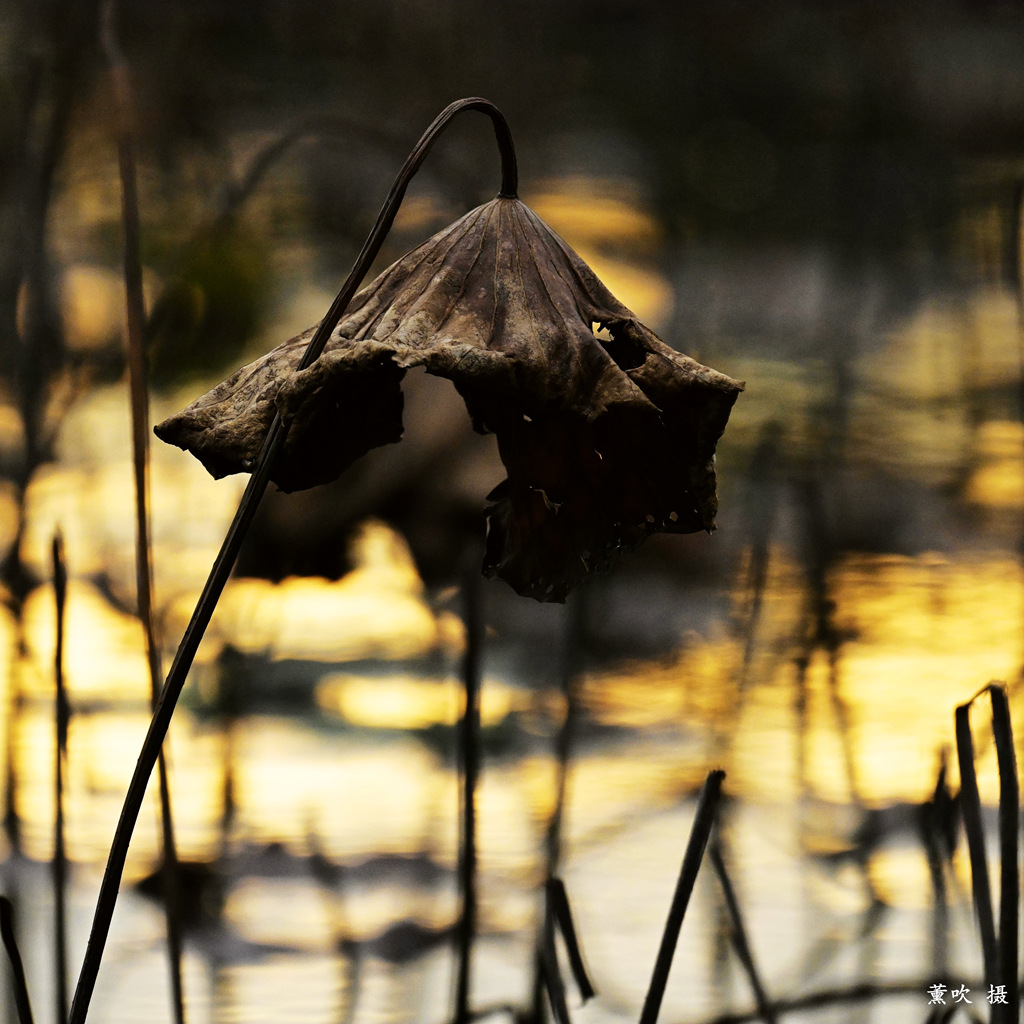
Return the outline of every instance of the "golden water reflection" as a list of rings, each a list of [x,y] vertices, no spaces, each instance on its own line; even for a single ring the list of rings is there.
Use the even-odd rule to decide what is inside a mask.
[[[235,887],[229,896],[225,908],[225,916],[243,938],[255,943],[279,943],[306,950],[328,949],[334,940],[334,925],[331,905],[315,885],[293,880],[249,879]]]
[[[236,965],[227,967],[220,973],[216,996],[221,1005],[216,1019],[227,1024],[279,1024],[282,1020],[297,1021],[316,1021],[324,1019],[325,1008],[339,1008],[342,991],[343,979],[336,960],[326,955],[295,957],[276,955],[264,959],[257,965]]]
[[[316,701],[321,708],[335,712],[350,724],[377,729],[423,729],[433,725],[454,725],[460,716],[463,701],[460,685],[456,679],[433,680],[400,674],[371,678],[342,673],[331,673],[323,677],[316,689]],[[499,725],[510,713],[529,711],[535,702],[528,692],[510,687],[498,679],[487,679],[482,689],[480,700],[480,721],[484,728]]]
[[[795,666],[789,654],[803,608],[798,566],[778,549],[748,677],[740,686],[742,640],[725,621],[704,635],[692,631],[672,660],[588,674],[580,690],[587,716],[610,736],[580,749],[569,770],[565,852],[567,880],[590,964],[612,1005],[633,1005],[642,992],[685,837],[694,792],[711,764],[726,765],[728,791],[744,800],[731,825],[735,873],[755,947],[769,976],[799,978],[804,968],[796,947],[778,949],[777,933],[811,936],[826,949],[850,949],[864,926],[873,893],[887,906],[877,954],[913,973],[925,969],[932,888],[924,852],[910,828],[870,855],[863,874],[846,854],[860,819],[852,797],[874,806],[921,803],[934,786],[940,748],[952,741],[952,709],[993,676],[1011,677],[1021,654],[1022,576],[1014,559],[994,554],[957,558],[849,556],[837,565],[829,583],[843,637],[836,678],[823,651],[811,657],[805,682],[804,779],[798,773]],[[373,678],[327,670],[316,688],[320,720],[251,714],[226,722],[178,709],[169,742],[178,843],[183,858],[210,863],[227,851],[241,873],[226,899],[222,925],[250,948],[290,950],[218,969],[208,980],[211,1000],[233,1007],[216,1019],[325,1019],[347,1000],[350,963],[336,951],[338,940],[371,943],[398,920],[443,931],[455,916],[458,785],[450,760],[419,740],[419,730],[454,722],[460,701],[455,679],[421,679],[403,670]],[[96,694],[124,699],[144,672],[137,629],[93,587],[76,580],[69,616],[69,641],[84,659],[109,665],[107,691],[87,675],[71,677],[80,709],[72,718],[68,752],[67,837],[71,859],[83,865],[102,861],[147,721],[141,698],[119,710],[88,700]],[[478,796],[482,925],[486,934],[530,935],[535,913],[541,838],[552,803],[556,767],[549,753],[487,761]],[[30,602],[29,698],[15,732],[24,850],[40,861],[52,855],[54,741],[45,637],[52,627],[52,593],[41,587]],[[445,876],[438,886],[320,882],[309,876],[262,879],[229,853],[278,845],[300,865],[313,853],[337,867],[423,851]],[[357,1002],[401,1015],[417,1000],[439,1012],[447,997],[448,961],[440,953],[409,968],[364,964]],[[484,686],[484,733],[518,717],[538,729],[535,694],[490,676]],[[713,971],[704,937],[713,926],[713,891],[706,880],[689,917],[680,954],[696,977]],[[159,857],[155,805],[143,810],[128,866],[127,883],[149,874]],[[668,995],[667,1011],[703,1017],[714,1008],[707,990],[677,984]],[[981,760],[983,793],[994,794],[990,755]],[[969,871],[962,855],[956,862],[958,891],[967,892]],[[846,709],[849,744],[844,746],[835,695]],[[231,778],[231,821],[225,818],[225,783]],[[495,998],[513,998],[507,987],[484,987]],[[979,737],[985,730],[985,709],[975,717]],[[405,578],[398,591],[416,593],[416,584]],[[297,994],[299,976],[308,977],[309,989]],[[969,908],[960,929],[970,935]]]
[[[934,789],[941,751],[953,742],[953,709],[993,678],[1016,684],[1024,658],[1024,573],[1017,558],[997,548],[912,556],[849,554],[835,560],[825,581],[838,643],[834,663],[825,646],[807,648],[809,601],[805,570],[794,552],[780,543],[771,550],[763,605],[752,627],[742,584],[730,596],[732,613],[680,631],[678,649],[667,658],[594,668],[578,682],[584,724],[568,772],[564,867],[588,954],[608,1003],[632,1006],[642,994],[690,819],[693,794],[712,765],[727,768],[733,866],[755,945],[771,977],[801,980],[807,951],[854,949],[876,898],[887,910],[878,938],[879,972],[926,970],[933,887],[912,814]],[[236,872],[222,915],[208,985],[220,1019],[326,1019],[349,998],[349,967],[338,941],[372,944],[396,922],[442,932],[454,919],[459,793],[450,740],[462,699],[456,673],[464,638],[461,623],[423,584],[405,541],[382,523],[367,522],[353,540],[352,571],[341,579],[231,580],[168,740],[177,841],[182,858]],[[123,416],[107,434],[66,438],[62,465],[38,476],[28,496],[35,522],[25,542],[26,558],[42,579],[48,576],[48,530],[65,520],[72,577],[67,608],[67,676],[72,705],[66,772],[67,845],[80,872],[103,862],[147,723],[148,685],[141,630],[131,614],[130,477],[104,467],[109,453],[126,453]],[[530,935],[535,921],[543,834],[555,800],[553,733],[566,707],[563,697],[497,671],[486,670],[481,704],[485,765],[478,796],[481,927],[487,939]],[[21,698],[11,733],[24,852],[42,862],[53,854],[55,600],[50,585],[30,592],[22,614],[24,652],[4,690]],[[168,641],[179,633],[237,494],[239,481],[213,482],[171,463],[154,466],[158,606]],[[405,1019],[411,1006],[445,1007],[449,963],[439,952],[406,967],[370,962],[359,987],[360,1012]],[[977,430],[978,465],[967,486],[967,499],[990,510],[1019,508],[1021,432],[1018,426],[994,419]],[[713,972],[706,938],[716,923],[713,892],[704,882],[680,951],[693,979]],[[413,854],[432,864],[433,882],[347,883],[345,869]],[[256,713],[279,665],[288,662],[305,672],[301,714]],[[127,866],[126,887],[150,874],[160,855],[153,795],[143,810]],[[958,852],[951,881],[959,910],[957,961],[973,965],[966,859]],[[243,660],[242,702],[227,716],[217,707],[219,660],[229,645]],[[865,808],[895,810],[896,828],[876,849],[856,849]],[[984,706],[974,715],[983,796],[994,803],[995,769]],[[488,999],[518,999],[528,956],[496,972],[483,990]],[[253,852],[273,848],[292,860],[296,877],[266,879],[251,867]],[[709,991],[682,991],[683,980],[667,1003],[679,1015],[712,1012]],[[156,940],[160,921],[141,917],[122,950]],[[92,415],[113,415],[114,390],[94,397]],[[14,650],[18,633],[10,616],[0,619],[6,648]],[[198,505],[213,510],[209,523],[191,514]],[[314,862],[331,878],[313,877]]]
[[[25,499],[26,530],[21,549],[23,562],[40,579],[51,578],[51,541],[56,529],[63,533],[69,572],[74,576],[94,575],[106,581],[123,602],[134,602],[134,549],[135,521],[129,407],[125,387],[106,386],[87,393],[71,405],[62,420],[57,446],[59,461],[39,467],[30,482]],[[151,447],[151,492],[156,595],[158,608],[179,593],[198,595],[241,496],[245,481],[237,476],[214,482],[197,462],[176,449],[157,444]],[[173,395],[153,403],[154,418],[178,405],[182,395]]]
[[[969,553],[961,557],[848,555],[830,573],[831,597],[842,639],[835,681],[824,649],[811,657],[805,681],[807,784],[821,798],[843,803],[855,795],[870,803],[923,799],[934,786],[938,751],[952,743],[953,710],[993,679],[1015,683],[1024,660],[1024,574],[1018,561],[1004,554]],[[740,692],[740,643],[723,624],[715,635],[690,634],[674,662],[588,676],[583,690],[588,707],[601,721],[639,729],[675,721],[699,732],[721,723],[730,736],[730,786],[745,796],[794,801],[802,786],[796,774],[798,678],[793,654],[778,654],[791,649],[799,638],[803,597],[797,568],[784,550],[775,550],[751,681]],[[837,697],[847,716],[853,764],[846,763],[836,702]],[[858,792],[850,794],[850,769]]]
[[[581,694],[588,713],[601,725],[644,731],[643,754],[596,751],[574,762],[570,773],[571,827],[583,835],[627,815],[642,793],[641,807],[669,806],[698,784],[709,764],[725,763],[732,793],[752,799],[789,803],[808,793],[839,806],[855,799],[874,805],[925,800],[934,786],[940,750],[952,743],[952,710],[992,678],[1014,680],[1021,663],[1024,579],[1015,559],[977,554],[966,558],[849,556],[833,572],[833,595],[844,639],[835,677],[823,651],[810,658],[804,686],[803,780],[798,775],[801,742],[796,730],[797,677],[793,659],[773,654],[797,627],[800,595],[781,585],[796,572],[779,550],[762,623],[754,682],[740,689],[738,643],[724,624],[716,636],[691,635],[674,661],[589,674]],[[247,717],[229,741],[221,730],[179,710],[169,742],[181,845],[186,856],[209,857],[217,847],[223,788],[230,756],[239,836],[248,841],[303,844],[315,833],[333,857],[416,848],[427,840],[445,860],[455,856],[450,821],[455,799],[451,770],[415,738],[415,730],[454,723],[460,702],[456,681],[420,679],[401,672],[376,678],[328,671],[314,691],[321,707],[351,726],[390,732],[391,738],[323,733],[273,716]],[[133,618],[111,608],[95,588],[76,580],[71,587],[68,617],[69,684],[74,702],[131,700],[135,708],[75,714],[69,735],[68,838],[72,858],[94,862],[105,850],[147,721],[141,634]],[[54,738],[52,720],[53,594],[44,586],[30,595],[25,614],[28,654],[21,677],[22,693],[30,699],[14,732],[20,788],[17,796],[29,854],[46,860],[52,848]],[[508,864],[521,868],[550,808],[554,771],[549,757],[489,768],[481,793],[484,846],[496,855],[517,821],[528,838]],[[534,696],[495,678],[484,685],[483,725],[491,729],[517,713],[533,722]],[[133,853],[137,873],[149,868],[157,840],[145,817]],[[994,793],[994,758],[980,757],[982,792]],[[430,625],[407,650],[429,649],[437,642],[438,628]],[[373,820],[373,836],[362,836],[352,823]],[[849,733],[844,744],[839,711],[844,710]],[[459,630],[444,626],[455,644]]]
[[[73,579],[69,584],[65,617],[65,681],[72,698],[83,700],[148,700],[149,685],[142,627],[137,618],[113,607],[93,584]],[[22,692],[29,697],[52,696],[55,688],[54,663],[56,640],[56,607],[52,586],[37,587],[26,599],[23,615],[23,626],[27,648],[20,679]]]
[[[1024,509],[1024,466],[1020,455],[1024,450],[1024,424],[1015,421],[993,420],[982,424],[978,431],[977,446],[978,465],[967,484],[966,496],[972,502],[993,508],[1013,510]]]

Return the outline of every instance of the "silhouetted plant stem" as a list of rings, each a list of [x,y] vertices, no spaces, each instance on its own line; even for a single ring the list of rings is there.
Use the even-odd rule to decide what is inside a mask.
[[[583,660],[583,637],[587,614],[588,587],[583,586],[567,601],[567,616],[565,644],[561,670],[560,686],[564,700],[564,715],[555,740],[555,754],[557,771],[555,805],[545,834],[546,879],[554,878],[560,870],[568,775],[579,714],[579,681]]]
[[[582,1000],[586,1002],[596,994],[585,967],[564,884],[559,878],[549,878],[545,884],[542,918],[535,946],[536,982],[539,986],[541,997],[545,992],[556,1024],[571,1024],[566,997],[566,991],[559,966],[556,943],[556,928],[562,934],[572,974]],[[535,1003],[531,1008],[533,1020],[543,1020],[543,1008]],[[516,1013],[514,1018],[521,1021],[527,1019]]]
[[[153,618],[151,552],[149,517],[149,409],[146,358],[144,346],[145,321],[136,166],[134,151],[134,112],[129,68],[119,45],[114,24],[115,0],[105,0],[101,13],[101,40],[109,65],[117,119],[118,149],[124,235],[124,271],[126,298],[129,382],[131,410],[136,528],[136,585],[138,612],[145,636],[150,683],[151,708],[155,708],[163,674]],[[162,847],[162,875],[172,999],[176,1024],[185,1024],[182,972],[182,941],[180,915],[180,882],[166,756],[161,748],[158,759],[158,774]]]
[[[65,618],[67,588],[67,575],[61,534],[58,530],[52,541],[53,584],[56,608],[56,639],[54,665],[56,690],[55,709],[56,738],[55,765],[55,812],[54,853],[52,867],[54,894],[54,933],[55,1008],[58,1021],[67,1021],[69,1003],[67,953],[67,864],[65,844],[64,791],[64,765],[67,755],[69,709],[64,676]]]
[[[11,965],[15,1004],[20,1024],[34,1024],[23,965],[15,934],[13,906],[5,896],[0,896],[0,933]]]
[[[455,1024],[467,1024],[470,1018],[471,956],[476,927],[476,880],[477,860],[476,837],[476,791],[480,768],[480,689],[483,631],[480,588],[477,572],[468,567],[464,576],[463,597],[466,644],[462,666],[464,707],[459,727],[461,813],[461,836],[458,869],[461,911],[456,934],[457,967],[454,1016]]]
[[[993,1005],[992,1024],[1015,1024],[1020,1018],[1019,995],[1019,964],[1018,939],[1020,886],[1019,869],[1020,792],[1008,702],[1005,687],[991,684],[988,689],[992,705],[992,724],[997,756],[1000,784],[999,808],[1000,884],[999,944],[997,966],[999,984],[1006,986],[1007,1003]]]
[[[5,757],[4,768],[3,827],[13,851],[21,851],[20,825],[17,809],[17,799],[19,780],[16,752],[18,744],[18,731],[23,703],[19,665],[26,652],[25,632],[23,618],[23,599],[18,598],[13,602],[17,607],[15,614],[16,632],[9,658],[7,704],[4,710],[4,741]],[[20,532],[15,541],[20,539]]]
[[[669,912],[651,980],[640,1018],[640,1024],[655,1024],[661,1007],[676,946],[685,914],[714,821],[725,773],[714,769],[708,776],[699,796],[689,839],[682,863],[680,874]]]
[[[565,886],[560,878],[552,878],[547,881],[545,888],[547,907],[547,914],[563,936],[571,972],[584,1002],[593,997],[596,993],[585,967]]]
[[[939,756],[939,768],[932,798],[925,806],[921,824],[921,834],[927,858],[934,896],[931,963],[935,978],[943,978],[948,974],[949,944],[949,911],[946,878],[946,870],[952,855],[952,844],[949,838],[949,827],[952,805],[952,799],[947,782],[948,766],[948,748],[942,747]]]
[[[721,885],[730,924],[730,936],[735,951],[746,973],[753,992],[759,1013],[766,1024],[776,1024],[777,1019],[755,964],[737,898],[727,871],[720,844],[717,839],[711,842],[708,853],[711,862]]]
[[[539,975],[547,994],[556,1024],[571,1024],[566,998],[565,988],[559,970],[555,940],[555,919],[552,905],[550,888],[545,887],[545,897],[542,928],[537,956],[540,970]]]
[[[256,465],[165,680],[127,792],[101,884],[93,923],[70,1015],[70,1024],[82,1024],[86,1019],[114,909],[130,841],[150,777],[192,662],[268,483],[273,466],[288,430],[278,413],[271,423]],[[298,369],[307,368],[320,354],[379,251],[409,183],[438,136],[453,117],[465,110],[478,110],[492,119],[502,160],[502,195],[514,196],[517,186],[516,163],[510,133],[502,114],[487,100],[470,97],[447,106],[428,128],[402,167],[350,274],[305,351]]]
[[[559,684],[563,699],[563,716],[555,737],[554,750],[556,769],[554,806],[546,827],[544,839],[545,883],[550,883],[559,872],[562,848],[562,834],[565,812],[568,773],[579,711],[578,682],[583,660],[583,636],[585,625],[588,588],[584,586],[571,596],[567,603],[566,630]],[[543,1019],[545,990],[543,953],[547,924],[546,911],[541,920],[535,945],[531,1019],[537,1023]]]
[[[961,784],[961,806],[971,866],[973,899],[978,920],[986,981],[991,984],[998,983],[997,943],[985,846],[980,797],[974,763],[974,748],[969,717],[971,702],[957,707],[955,714],[955,728]]]
[[[968,702],[956,709],[956,730],[961,776],[962,808],[972,868],[972,887],[979,920],[987,983],[1005,988],[1006,1003],[992,1003],[992,1024],[1014,1024],[1020,1019],[1019,945],[1018,938],[1020,889],[1019,868],[1020,795],[1007,696],[1003,685],[993,683],[985,687]],[[995,932],[981,819],[981,803],[974,766],[974,752],[969,717],[971,704],[984,693],[989,693],[992,705],[992,723],[1000,780],[999,814],[1000,878],[1000,907],[998,940]]]
[[[806,594],[803,611],[798,622],[795,707],[798,725],[797,773],[802,795],[810,792],[807,780],[809,673],[815,654],[823,652],[828,660],[828,693],[835,717],[851,799],[857,805],[862,804],[850,726],[849,711],[840,686],[840,664],[843,636],[838,624],[832,577],[838,561],[838,552],[829,524],[824,503],[825,466],[829,460],[822,460],[821,467],[809,469],[805,478],[799,482],[799,493],[804,514]],[[842,420],[840,416],[840,422],[829,426],[837,457],[843,445]],[[837,375],[837,390],[843,392],[844,373]],[[844,403],[848,400],[841,393],[838,398]]]

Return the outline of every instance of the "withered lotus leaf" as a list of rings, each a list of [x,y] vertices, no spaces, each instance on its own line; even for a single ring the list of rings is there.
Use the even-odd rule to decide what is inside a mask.
[[[610,294],[590,268],[519,199],[500,197],[472,211],[397,261],[357,294],[318,359],[303,371],[296,370],[313,328],[239,370],[184,410],[156,427],[158,436],[193,453],[215,477],[251,469],[277,408],[288,425],[287,441],[271,477],[288,492],[331,480],[370,448],[398,440],[402,433],[401,379],[406,368],[418,366],[454,382],[478,431],[494,433],[508,476],[489,496],[485,573],[505,579],[519,594],[561,602],[575,585],[653,532],[712,531],[717,507],[713,453],[742,384],[671,349]]]

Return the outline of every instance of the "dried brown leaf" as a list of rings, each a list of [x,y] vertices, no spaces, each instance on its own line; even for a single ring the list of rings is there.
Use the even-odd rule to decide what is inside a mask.
[[[610,294],[587,265],[518,199],[499,198],[472,211],[395,263],[356,296],[319,358],[307,370],[295,371],[312,329],[244,367],[180,413],[157,426],[158,437],[192,451],[215,477],[251,468],[277,408],[289,425],[286,446],[271,476],[283,490],[296,490],[332,479],[367,450],[401,437],[401,379],[405,369],[416,365],[454,382],[478,430],[495,434],[508,477],[491,495],[485,573],[506,579],[518,592],[544,600],[562,600],[576,584],[654,531],[687,532],[712,528],[717,507],[713,456],[741,384],[671,349]]]

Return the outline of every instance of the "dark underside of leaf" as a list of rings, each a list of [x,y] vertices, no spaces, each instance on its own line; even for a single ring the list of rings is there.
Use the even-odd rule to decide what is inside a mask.
[[[490,496],[485,573],[505,579],[518,592],[541,600],[564,601],[569,592],[592,573],[607,568],[618,553],[633,548],[655,531],[690,533],[709,527],[683,472],[687,460],[674,448],[672,435],[650,414],[629,417],[607,417],[591,423],[577,419],[556,418],[527,421],[497,431],[500,455],[510,475]]]

